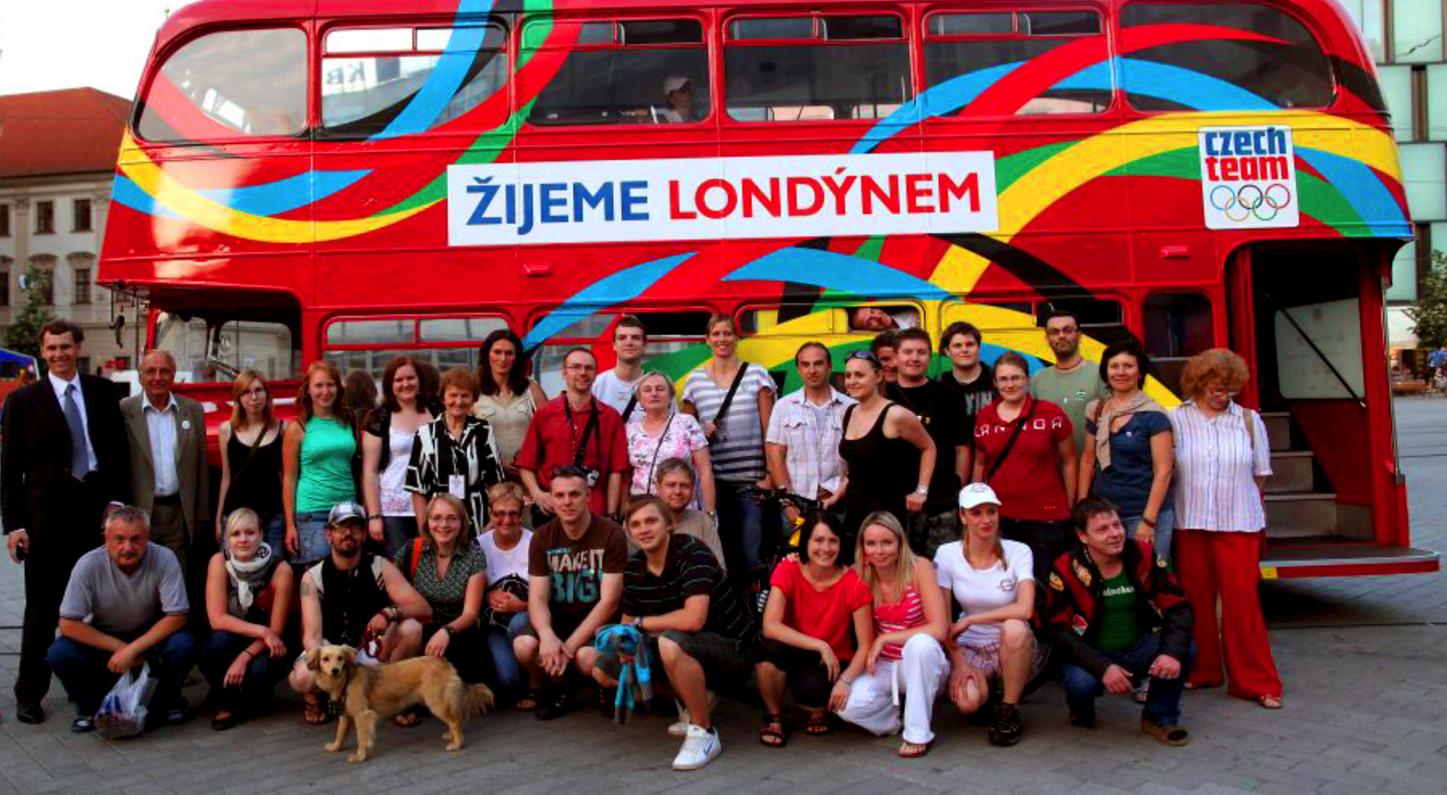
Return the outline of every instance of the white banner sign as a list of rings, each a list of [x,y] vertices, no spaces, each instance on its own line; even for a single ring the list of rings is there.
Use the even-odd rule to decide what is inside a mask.
[[[994,231],[999,226],[992,152],[961,152],[557,162],[449,166],[448,171],[449,245],[519,245],[557,243],[689,240]]]
[[[1299,225],[1299,205],[1291,127],[1269,124],[1269,126],[1200,128],[1198,141],[1206,228],[1222,230],[1295,227]]]

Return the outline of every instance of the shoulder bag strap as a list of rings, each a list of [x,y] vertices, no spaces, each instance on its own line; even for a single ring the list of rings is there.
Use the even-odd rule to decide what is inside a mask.
[[[1023,416],[1017,418],[1015,427],[1000,454],[992,463],[988,470],[984,475],[983,481],[988,484],[1001,467],[1005,461],[1032,415],[1037,401],[1031,397],[1029,408]]]
[[[637,405],[638,400],[635,392],[630,398],[621,415],[622,422],[626,425]]]
[[[716,427],[718,426],[729,410],[734,399],[735,395],[746,375],[749,365],[747,362],[741,362],[740,367],[729,388],[712,421]]]

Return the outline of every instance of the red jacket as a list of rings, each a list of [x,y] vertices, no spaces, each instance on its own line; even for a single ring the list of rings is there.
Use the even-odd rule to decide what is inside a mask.
[[[1098,627],[1095,622],[1105,581],[1086,551],[1082,547],[1062,555],[1056,560],[1045,589],[1046,603],[1044,615],[1047,629],[1068,660],[1102,677],[1112,662],[1093,647]],[[1124,569],[1141,598],[1140,624],[1161,635],[1160,651],[1184,663],[1189,653],[1193,615],[1191,605],[1164,561],[1156,556],[1149,543],[1128,540],[1122,553]]]

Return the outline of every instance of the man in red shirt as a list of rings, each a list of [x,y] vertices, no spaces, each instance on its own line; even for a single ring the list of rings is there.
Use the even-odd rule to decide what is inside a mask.
[[[625,477],[630,466],[622,421],[618,412],[595,398],[591,391],[597,372],[597,360],[589,350],[580,347],[570,350],[564,357],[565,390],[563,394],[539,407],[532,418],[522,446],[515,459],[523,484],[540,510],[550,515],[555,513],[550,485],[554,470],[562,466],[580,466],[589,472],[590,510],[597,515],[616,516],[619,511]]]

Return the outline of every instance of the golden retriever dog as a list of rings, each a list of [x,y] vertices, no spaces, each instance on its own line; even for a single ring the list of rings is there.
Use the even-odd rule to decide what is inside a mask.
[[[356,723],[357,750],[348,756],[349,763],[366,761],[375,740],[377,721],[422,703],[448,727],[443,739],[448,740],[446,751],[457,751],[463,746],[462,723],[474,715],[487,713],[494,705],[494,695],[485,684],[465,685],[451,663],[441,658],[424,656],[389,664],[371,665],[356,662],[357,650],[348,646],[329,645],[308,651],[305,665],[314,672],[318,686],[341,708],[335,740],[323,746],[328,752],[342,750],[350,724]]]

